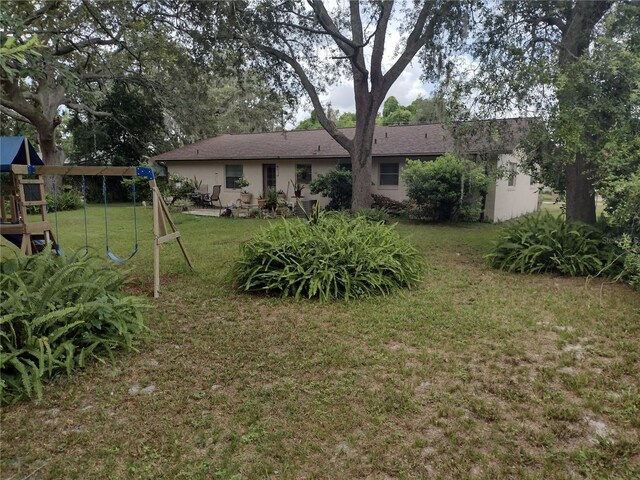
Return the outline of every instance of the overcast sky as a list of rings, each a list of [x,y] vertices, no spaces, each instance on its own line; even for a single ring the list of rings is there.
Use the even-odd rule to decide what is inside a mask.
[[[416,59],[401,75],[391,88],[387,96],[395,96],[401,105],[408,105],[420,95],[424,97],[430,96],[433,90],[433,86],[428,83],[423,83],[420,79],[423,70]],[[355,108],[353,86],[352,81],[338,85],[328,89],[328,94],[320,97],[324,106],[330,101],[333,109],[338,109],[341,113],[348,112],[355,112]],[[298,112],[297,118],[298,122],[309,117],[312,107],[310,105],[303,111]]]
[[[432,84],[422,82],[420,78],[422,74],[422,68],[416,55],[415,57],[391,88],[387,96],[395,96],[401,105],[408,105],[419,96],[429,97],[435,88]],[[341,113],[348,112],[355,112],[355,106],[353,84],[350,79],[345,79],[344,83],[328,88],[328,93],[320,96],[324,107],[330,102],[333,109],[338,109]],[[401,41],[400,34],[397,29],[390,25],[385,44],[385,51],[383,59],[383,72],[387,71],[393,64],[396,58],[396,48]],[[296,113],[296,124],[309,117],[313,108],[309,102]],[[367,57],[367,65],[370,65],[369,60]]]

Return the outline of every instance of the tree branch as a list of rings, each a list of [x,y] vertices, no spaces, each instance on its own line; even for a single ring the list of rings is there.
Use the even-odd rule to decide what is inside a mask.
[[[314,11],[319,23],[334,39],[334,40],[341,50],[348,56],[353,56],[360,45],[358,45],[343,35],[339,30],[325,8],[323,1],[319,0],[308,0],[309,4]]]
[[[356,12],[356,23],[359,24],[360,33],[358,33],[356,28],[356,32],[359,38],[359,42],[355,39],[349,39],[341,33],[328,13],[322,0],[307,0],[316,14],[317,20],[333,39],[338,46],[350,60],[354,73],[357,72],[368,78],[369,73],[364,62],[362,28],[357,0],[350,3],[351,13],[353,16],[354,5]]]
[[[59,0],[53,1],[45,2],[44,6],[37,10],[29,17],[24,20],[24,26],[28,26],[38,19],[44,15],[50,10],[58,8],[62,2]]]
[[[64,104],[67,107],[78,112],[85,112],[90,114],[96,117],[103,118],[108,118],[113,117],[113,113],[99,111],[92,108],[85,104],[80,103],[76,103],[69,99],[65,99]]]
[[[384,52],[387,28],[393,7],[393,0],[388,2],[382,1],[380,4],[381,11],[375,33],[375,36],[371,59],[371,74],[372,88],[374,91],[381,82],[383,78],[382,69],[382,63]]]
[[[331,33],[325,30],[321,30],[308,27],[298,24],[287,22],[273,22],[273,25],[278,26],[282,26],[287,27],[309,33],[317,34],[322,35],[331,35]]]
[[[31,123],[27,118],[23,116],[11,109],[2,105],[0,105],[0,112],[10,117],[15,120],[26,123],[30,124]]]
[[[112,33],[110,29],[106,26],[97,13],[95,13],[91,5],[86,0],[82,0],[82,3],[85,7],[91,16],[98,24],[109,37],[113,40],[114,44],[121,44],[122,48],[126,49],[132,57],[138,61],[140,61],[139,57],[135,53],[131,51],[127,45],[121,42],[121,38],[126,27],[122,26],[120,31],[116,34]]]
[[[0,105],[13,111],[17,114],[27,119],[31,124],[35,124],[42,119],[41,113],[30,103],[25,99],[19,87],[15,83],[3,78],[2,81],[2,95],[0,95]]]
[[[350,3],[351,29],[353,42],[361,48],[364,42],[364,37],[361,17],[360,13],[360,9],[359,0],[350,0],[349,5]]]
[[[538,43],[546,43],[560,50],[565,50],[566,54],[574,59],[578,59],[573,53],[568,50],[560,43],[545,37],[533,35],[528,43],[528,47],[532,47]]]
[[[550,16],[540,17],[538,19],[539,21],[544,23],[550,26],[554,26],[558,28],[562,33],[566,33],[567,25],[559,17],[548,15]]]
[[[318,119],[325,130],[346,150],[351,154],[354,148],[352,140],[348,138],[341,132],[337,128],[333,122],[328,119],[321,104],[317,91],[303,68],[297,60],[283,52],[272,47],[264,45],[254,45],[259,49],[290,65],[294,69],[311,100],[317,115]]]
[[[88,38],[88,39],[62,47],[57,46],[53,54],[55,56],[61,56],[66,55],[75,51],[79,51],[83,48],[90,45],[114,45],[119,43],[119,41],[114,39],[92,38]]]
[[[364,46],[364,36],[360,11],[359,0],[350,0],[350,7],[351,25],[352,37],[355,44],[359,46],[354,49],[354,54],[351,60],[354,68],[367,78],[369,73],[366,67],[363,48]]]
[[[425,26],[430,11],[436,1],[431,1],[424,4],[419,14],[415,25],[407,40],[405,50],[394,64],[386,73],[383,77],[383,86],[382,91],[384,95],[397,79],[417,53],[423,46],[435,36],[436,26],[441,22],[442,18],[446,17],[452,9],[455,2],[451,1],[443,1],[435,12],[433,12],[429,23]]]

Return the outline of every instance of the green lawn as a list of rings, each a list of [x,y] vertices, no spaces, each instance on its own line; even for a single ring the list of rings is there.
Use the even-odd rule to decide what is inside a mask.
[[[344,303],[299,302],[239,294],[232,289],[227,276],[242,242],[267,223],[260,221],[175,216],[197,269],[191,274],[174,243],[162,248],[163,290],[147,320],[154,333],[134,354],[119,354],[113,364],[94,363],[70,378],[62,377],[46,387],[43,402],[23,402],[2,411],[1,478],[112,478],[374,478],[640,478],[640,294],[625,286],[594,279],[506,274],[486,268],[482,259],[499,229],[492,225],[451,226],[399,225],[399,230],[424,252],[427,271],[423,284],[403,295]],[[140,210],[140,251],[133,261],[120,268],[129,269],[132,293],[152,293],[152,233],[151,210]],[[109,211],[110,242],[115,253],[124,257],[133,245],[130,207],[116,206]],[[65,252],[81,246],[85,242],[81,211],[60,214],[60,241]],[[103,212],[97,205],[90,210],[91,245],[104,252]]]

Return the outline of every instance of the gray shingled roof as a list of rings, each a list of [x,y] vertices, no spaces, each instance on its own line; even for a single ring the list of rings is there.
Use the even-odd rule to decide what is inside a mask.
[[[328,158],[346,158],[349,154],[324,130],[295,130],[297,131],[243,134],[226,134],[199,141],[193,144],[155,156],[153,161],[210,160],[291,159]],[[451,131],[441,124],[428,124],[426,125],[394,126],[376,126],[373,149],[373,157],[424,156],[439,155],[454,149],[454,139]],[[468,146],[465,150],[471,153],[476,152],[487,146],[503,151],[512,151],[520,136],[517,131],[527,120],[508,120],[506,131],[516,133],[507,135],[474,134],[469,136]],[[355,132],[354,128],[340,129],[347,137],[352,138]]]

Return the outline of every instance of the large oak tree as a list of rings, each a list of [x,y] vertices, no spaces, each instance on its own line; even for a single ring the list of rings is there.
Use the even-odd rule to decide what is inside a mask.
[[[114,85],[126,83],[154,98],[162,108],[166,128],[177,142],[192,141],[223,131],[245,128],[256,130],[268,129],[281,119],[282,99],[266,90],[261,79],[250,72],[237,76],[233,65],[239,58],[225,51],[218,55],[215,64],[205,65],[196,60],[198,56],[197,45],[177,40],[174,19],[181,14],[176,8],[181,2],[58,0],[33,0],[17,2],[4,2],[0,19],[0,41],[3,57],[0,63],[0,115],[34,127],[45,164],[58,165],[65,161],[58,132],[64,111],[75,111],[89,125],[98,119],[126,130],[129,137],[135,134],[134,129],[126,127],[127,121],[107,109],[101,109]],[[128,162],[133,164],[136,159],[134,155]]]
[[[577,0],[553,0],[537,1],[504,1],[486,8],[483,12],[482,33],[477,36],[473,51],[478,61],[478,68],[469,85],[475,88],[474,97],[488,109],[490,115],[516,107],[526,107],[542,120],[548,136],[529,152],[540,160],[537,166],[546,177],[546,183],[558,183],[566,189],[566,218],[592,223],[596,220],[594,183],[596,179],[596,171],[588,146],[593,140],[594,134],[581,114],[591,100],[587,89],[580,88],[575,76],[578,63],[591,55],[595,43],[599,37],[606,35],[605,22],[611,14],[628,2],[624,0],[581,1]],[[591,114],[599,115],[591,109]]]
[[[411,61],[419,57],[428,75],[436,75],[446,63],[447,56],[465,39],[469,29],[472,1],[429,0],[418,2],[395,2],[391,0],[357,1],[326,3],[321,0],[291,1],[255,0],[242,2],[191,2],[196,17],[191,19],[194,38],[211,40],[212,47],[225,42],[244,51],[257,64],[263,63],[266,69],[271,68],[285,88],[295,88],[295,79],[308,95],[320,124],[350,154],[353,174],[353,192],[352,209],[357,210],[369,207],[371,202],[372,147],[377,113],[391,87]],[[352,138],[347,137],[328,116],[320,98],[323,88],[347,76],[353,81],[356,115],[355,133]],[[390,42],[392,30],[401,33],[399,43]],[[388,66],[384,55],[390,51],[396,53]]]
[[[132,25],[141,18],[144,2],[90,2],[83,0],[47,0],[45,1],[7,2],[3,4],[1,39],[4,44],[10,37],[17,45],[27,45],[37,38],[32,54],[19,61],[15,59],[8,59],[9,69],[3,69],[0,73],[2,92],[0,99],[0,111],[15,120],[31,124],[37,132],[41,150],[45,164],[62,164],[63,156],[57,145],[55,132],[61,122],[61,108],[102,115],[91,106],[92,95],[99,94],[99,87],[105,80],[139,73],[138,53],[126,42],[126,34],[133,31]]]

